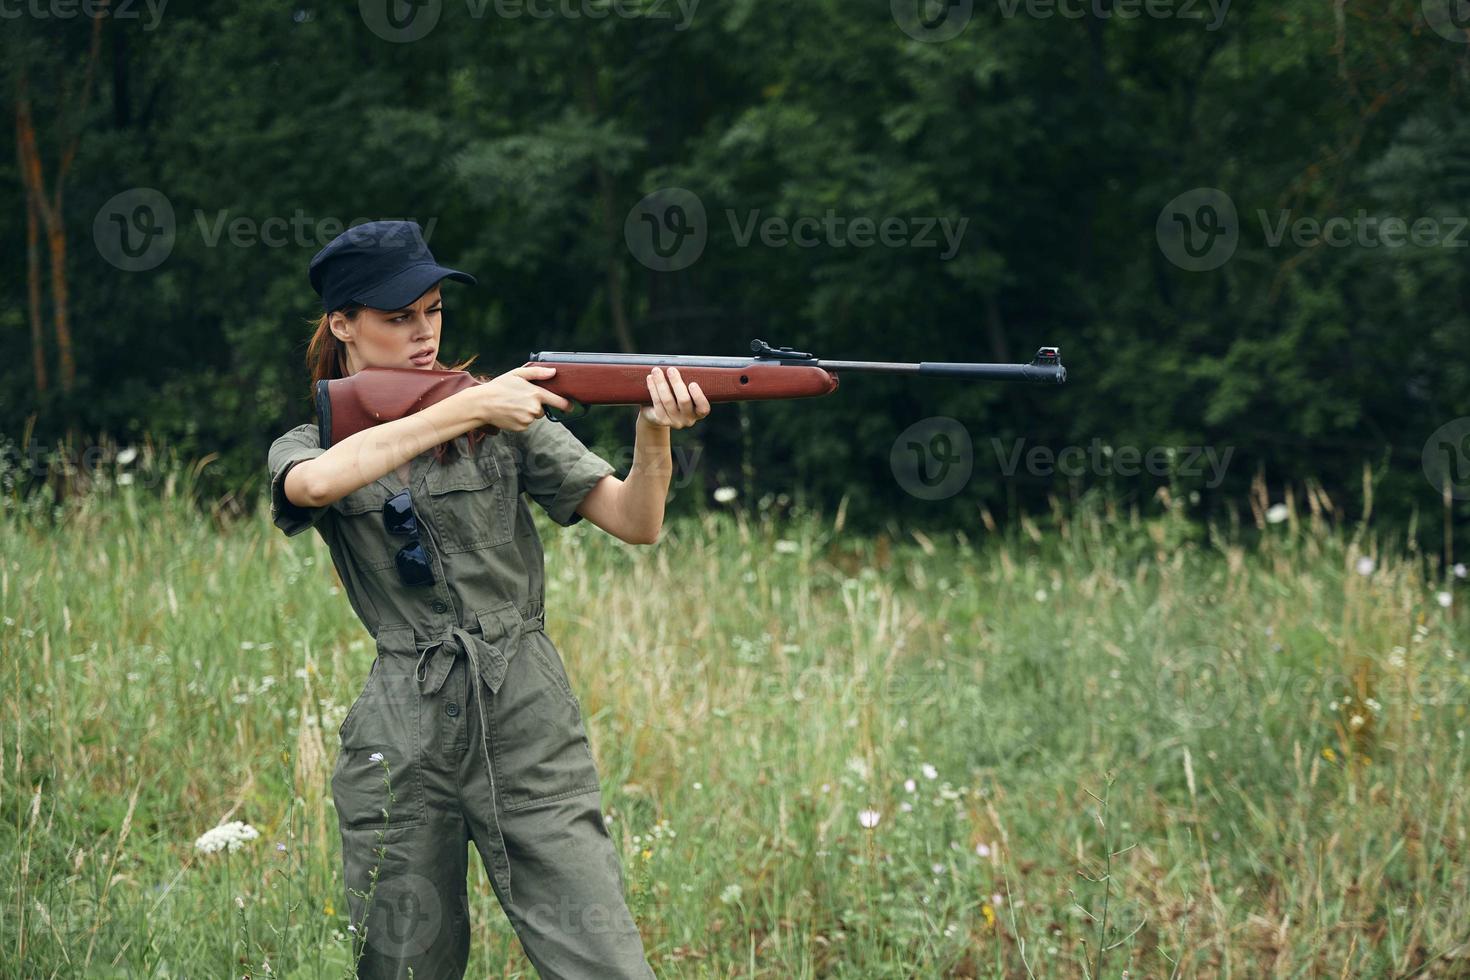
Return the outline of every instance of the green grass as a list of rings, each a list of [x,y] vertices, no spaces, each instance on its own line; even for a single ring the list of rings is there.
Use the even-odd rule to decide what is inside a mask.
[[[635,911],[659,977],[1404,976],[1470,976],[1466,756],[1470,693],[1463,590],[1414,553],[1397,554],[1362,528],[1335,528],[1318,512],[1269,526],[1203,530],[1166,505],[1144,515],[1087,503],[1002,536],[977,523],[950,536],[851,537],[833,517],[807,512],[776,522],[716,512],[672,524],[654,548],[626,547],[587,524],[567,532],[546,523],[548,624],[582,701]],[[166,489],[100,486],[56,512],[8,503],[0,535],[0,962],[8,976],[223,976],[343,976],[349,958],[337,828],[327,791],[341,716],[360,690],[373,656],[315,533],[287,540],[260,514],[240,521],[196,512],[184,474]],[[471,976],[534,976],[473,857]],[[220,822],[240,819],[262,835],[233,855],[197,853],[193,840]]]

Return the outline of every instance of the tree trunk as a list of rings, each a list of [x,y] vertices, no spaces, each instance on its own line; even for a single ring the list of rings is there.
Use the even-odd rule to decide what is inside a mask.
[[[59,370],[62,391],[68,394],[73,390],[75,379],[75,368],[69,322],[68,285],[66,266],[66,242],[64,226],[58,219],[49,227],[47,236],[51,263],[52,283],[53,322],[58,348]],[[59,192],[56,201],[56,213],[60,212]]]
[[[32,347],[34,380],[37,393],[42,395],[49,389],[42,326],[39,240],[38,217],[34,203],[27,193],[26,198],[27,224],[26,243],[28,312]]]
[[[36,216],[44,224],[52,273],[53,324],[58,344],[61,385],[64,392],[70,393],[75,383],[75,365],[69,319],[69,293],[66,266],[66,244],[62,190],[77,151],[89,104],[93,78],[99,61],[103,15],[93,19],[90,48],[76,101],[77,124],[69,141],[64,144],[56,169],[52,194],[47,198],[40,152],[33,122],[26,69],[22,66],[17,77],[16,120],[17,148],[22,182],[28,202],[28,257],[32,255]],[[35,322],[39,315],[39,283],[33,266],[31,300],[34,339],[39,332]],[[101,0],[99,6],[105,14],[108,0]]]

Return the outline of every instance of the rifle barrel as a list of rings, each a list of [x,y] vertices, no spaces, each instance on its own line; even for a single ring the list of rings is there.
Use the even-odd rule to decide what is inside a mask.
[[[532,352],[528,361],[594,364],[621,364],[744,369],[763,365],[816,367],[830,371],[911,374],[923,376],[1060,384],[1066,381],[1066,371],[1055,348],[1043,348],[1033,362],[1025,364],[1006,364],[951,362],[905,362],[826,360],[805,355],[792,357],[628,354],[558,351]]]

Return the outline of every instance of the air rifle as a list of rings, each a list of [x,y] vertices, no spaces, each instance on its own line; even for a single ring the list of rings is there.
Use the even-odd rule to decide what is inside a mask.
[[[539,365],[557,368],[552,378],[532,381],[580,406],[621,404],[646,405],[651,403],[645,379],[652,366],[677,367],[685,384],[697,382],[710,403],[829,395],[838,388],[838,371],[905,374],[993,381],[1020,381],[1043,384],[1064,384],[1067,375],[1057,347],[1041,347],[1030,364],[996,364],[953,362],[898,362],[823,360],[788,347],[772,348],[759,339],[752,341],[750,357],[562,352],[533,352],[525,366]],[[464,371],[368,367],[347,378],[319,381],[314,394],[323,449],[365,428],[402,418],[482,381]],[[545,415],[557,422],[582,415],[559,416],[548,406]],[[489,435],[499,430],[493,426],[483,426]]]

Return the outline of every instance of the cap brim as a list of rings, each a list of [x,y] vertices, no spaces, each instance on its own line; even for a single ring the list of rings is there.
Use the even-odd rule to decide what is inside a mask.
[[[476,284],[475,278],[467,273],[441,266],[435,263],[423,263],[404,270],[389,279],[353,296],[355,301],[371,308],[386,310],[398,310],[410,306],[437,283],[444,279],[450,279],[472,285]]]

